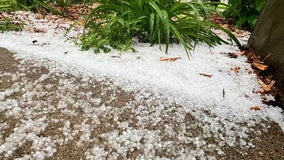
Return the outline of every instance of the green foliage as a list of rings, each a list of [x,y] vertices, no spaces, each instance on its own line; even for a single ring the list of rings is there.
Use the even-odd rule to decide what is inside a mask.
[[[90,0],[54,0],[52,1],[63,7],[66,7],[72,5],[70,4],[79,3],[86,3],[92,1]]]
[[[21,24],[17,23],[17,24],[12,21],[13,20],[7,19],[2,19],[0,22],[0,31],[4,32],[5,31],[18,31],[22,30],[23,24]]]
[[[265,4],[266,0],[229,0],[229,5],[228,9],[224,12],[224,14],[226,18],[230,18],[230,17],[235,19],[235,24],[237,28],[240,28],[244,26],[248,25],[252,28],[254,28],[255,24],[260,13]]]
[[[56,0],[55,2],[61,6],[65,7],[71,5],[72,4],[74,0]]]
[[[11,1],[9,0],[1,0],[0,3],[0,11],[3,11],[9,9],[11,5]]]
[[[204,42],[211,46],[223,43],[227,43],[215,33],[211,29],[223,29],[240,47],[240,44],[236,38],[231,33],[210,21],[209,18],[210,13],[215,12],[210,5],[210,3],[190,2],[183,2],[175,0],[97,0],[101,4],[96,8],[86,17],[86,21],[82,38],[82,49],[86,50],[92,48],[97,54],[101,50],[108,52],[112,47],[121,50],[130,50],[133,43],[133,38],[136,38],[143,42],[148,42],[152,45],[159,44],[166,44],[166,53],[168,50],[169,44],[175,41],[177,41],[182,44],[189,56],[189,51],[195,48],[196,42]]]
[[[38,11],[40,12],[42,8],[43,8],[52,12],[60,15],[62,13],[47,3],[51,2],[50,1],[36,0],[1,0],[0,5],[0,11],[10,11],[21,10]]]
[[[0,11],[7,11],[16,10],[15,6],[17,6],[17,1],[15,0],[0,0]]]

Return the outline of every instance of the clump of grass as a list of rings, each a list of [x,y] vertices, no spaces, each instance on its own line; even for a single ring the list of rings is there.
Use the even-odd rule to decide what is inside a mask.
[[[101,51],[108,52],[113,48],[121,50],[127,50],[132,49],[133,37],[137,38],[143,42],[148,42],[152,45],[159,44],[166,44],[166,53],[168,52],[168,48],[170,43],[177,41],[182,44],[188,55],[189,55],[189,51],[195,48],[197,42],[204,42],[210,46],[217,45],[223,43],[228,43],[215,33],[211,29],[220,29],[227,33],[238,46],[241,46],[237,39],[232,33],[216,24],[212,23],[209,18],[210,14],[216,12],[210,4],[211,3],[203,3],[195,1],[189,2],[183,2],[179,0],[96,0],[101,4],[96,8],[86,17],[86,21],[82,38],[82,49],[86,50],[92,48],[97,53]]]
[[[4,11],[9,9],[11,6],[11,0],[1,0],[0,3],[0,11]]]
[[[81,4],[83,3],[83,4],[92,2],[93,1],[95,0],[52,0],[53,2],[58,4],[59,5],[63,7],[65,7],[69,6],[73,4],[79,4],[77,3]]]
[[[0,3],[0,11],[10,11],[21,10],[25,10],[37,12],[41,12],[43,8],[44,9],[47,10],[56,14],[62,15],[62,13],[55,8],[48,4],[52,1],[46,0],[48,1],[38,0],[1,0]]]
[[[21,31],[23,26],[23,24],[21,23],[16,23],[11,20],[12,19],[7,19],[8,18],[4,19],[1,19],[0,24],[0,30],[1,32],[8,31]]]

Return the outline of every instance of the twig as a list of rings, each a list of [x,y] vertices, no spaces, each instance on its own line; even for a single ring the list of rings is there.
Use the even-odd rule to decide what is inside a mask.
[[[270,57],[272,53],[270,53],[262,60],[265,61]]]
[[[199,75],[200,75],[211,78],[213,75],[211,74],[199,73]]]

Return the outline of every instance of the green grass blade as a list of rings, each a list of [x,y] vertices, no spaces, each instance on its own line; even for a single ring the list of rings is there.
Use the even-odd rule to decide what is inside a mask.
[[[212,23],[211,25],[215,28],[221,30],[227,34],[236,44],[238,47],[239,48],[241,49],[242,47],[241,43],[239,41],[233,33],[228,30],[224,28],[219,25],[215,24]]]
[[[185,49],[186,53],[188,57],[189,59],[190,57],[190,55],[189,50],[193,49],[186,43],[188,42],[185,42],[182,36],[178,30],[174,25],[170,24],[169,25],[169,26],[172,31],[172,32],[175,36],[180,42],[183,46]]]
[[[55,8],[40,0],[32,0],[37,4],[38,4],[43,7],[55,14],[62,15],[63,15],[60,11]]]

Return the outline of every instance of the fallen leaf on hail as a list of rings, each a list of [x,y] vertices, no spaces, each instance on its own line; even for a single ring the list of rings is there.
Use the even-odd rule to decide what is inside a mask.
[[[262,109],[258,106],[254,106],[249,109],[251,110],[258,110]]]
[[[41,28],[33,28],[33,31],[37,33],[46,33],[46,30]]]
[[[181,57],[176,57],[172,58],[160,58],[160,61],[172,62],[178,60],[176,59],[181,59]]]
[[[229,58],[237,58],[238,56],[238,54],[237,53],[233,53],[229,52],[228,54]]]
[[[236,67],[238,66],[232,68],[230,69],[236,73],[240,73],[239,72],[240,67]]]
[[[246,51],[241,51],[240,54],[242,56],[246,54]]]
[[[82,35],[80,33],[78,34],[77,35],[77,39],[81,39]]]
[[[84,26],[85,22],[85,20],[84,19],[80,19],[77,23],[77,25],[82,26]]]

